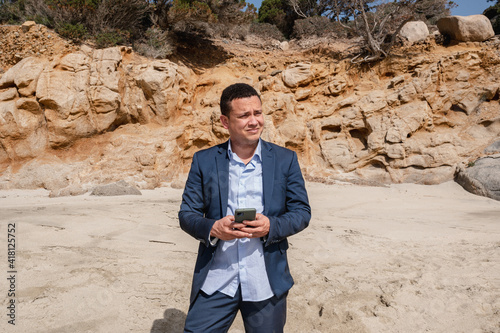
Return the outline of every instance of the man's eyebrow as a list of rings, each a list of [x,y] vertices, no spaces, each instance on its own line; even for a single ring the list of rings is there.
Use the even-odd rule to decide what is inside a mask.
[[[261,113],[263,112],[261,108],[260,109],[250,110],[234,111],[234,110],[232,111],[235,116],[242,116],[247,115],[253,113]]]

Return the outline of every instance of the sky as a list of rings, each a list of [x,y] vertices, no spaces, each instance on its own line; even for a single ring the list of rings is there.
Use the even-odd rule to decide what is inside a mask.
[[[485,0],[452,0],[459,5],[452,9],[452,15],[459,15],[464,16],[477,14],[481,14],[487,8],[495,4],[497,2],[488,2]]]
[[[465,16],[477,14],[481,14],[487,8],[491,6],[497,2],[487,2],[487,0],[452,0],[459,5],[452,10],[452,15],[458,15]],[[262,0],[246,0],[247,3],[251,3],[255,5],[258,10],[261,6]]]

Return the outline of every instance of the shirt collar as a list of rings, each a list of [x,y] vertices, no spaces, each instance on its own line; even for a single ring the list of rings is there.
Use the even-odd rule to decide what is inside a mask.
[[[261,148],[262,150],[261,143],[261,139],[259,138],[258,144],[256,149],[252,158],[252,160],[257,159],[257,161],[262,161],[261,154]],[[232,151],[231,139],[229,139],[228,146],[228,156],[230,159],[234,159],[237,155]]]

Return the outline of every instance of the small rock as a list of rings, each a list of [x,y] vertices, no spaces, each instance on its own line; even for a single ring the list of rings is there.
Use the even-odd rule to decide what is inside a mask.
[[[393,88],[398,85],[404,82],[404,76],[400,75],[401,76],[394,77],[390,82],[388,86],[388,88]]]
[[[298,101],[304,100],[310,97],[311,93],[311,89],[298,89],[295,94],[295,99]]]
[[[289,43],[286,41],[284,41],[279,44],[279,48],[284,51],[287,51],[289,48]]]
[[[50,198],[60,197],[69,196],[76,196],[85,194],[88,191],[82,187],[78,185],[71,185],[67,187],[62,189],[56,190],[51,191],[49,195]]]
[[[27,21],[22,24],[22,31],[26,33],[27,32],[31,29],[31,27],[35,26],[37,24],[33,21]]]
[[[91,195],[98,196],[109,196],[130,195],[142,195],[141,191],[134,186],[129,184],[123,180],[114,183],[103,185],[97,186],[92,190]]]
[[[171,183],[171,187],[175,189],[183,189],[185,185],[185,180],[176,180]]]

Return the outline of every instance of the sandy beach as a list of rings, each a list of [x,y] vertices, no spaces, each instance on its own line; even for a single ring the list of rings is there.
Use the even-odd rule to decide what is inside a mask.
[[[385,187],[366,187],[347,184],[328,185],[316,183],[307,183],[313,214],[309,228],[290,238],[289,258],[295,285],[289,293],[286,332],[500,332],[500,202],[468,193],[454,182],[430,186],[404,184]],[[73,197],[50,198],[45,190],[22,190],[0,191],[0,255],[2,307],[0,332],[149,332],[181,332],[187,309],[192,274],[198,243],[179,228],[177,216],[182,190],[166,187],[153,190],[144,190],[142,196],[97,197],[88,195]],[[15,238],[15,258],[8,262],[8,240]],[[15,325],[8,324],[11,300],[15,302]],[[242,322],[238,317],[229,332],[243,332]],[[14,275],[15,298],[7,295],[12,287],[10,275]],[[9,237],[8,227],[14,230]]]

